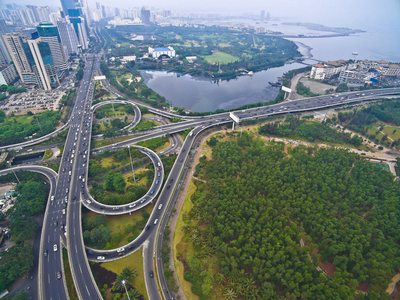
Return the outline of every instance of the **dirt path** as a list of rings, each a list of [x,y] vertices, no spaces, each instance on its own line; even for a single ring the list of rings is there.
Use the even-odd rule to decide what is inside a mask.
[[[392,278],[392,282],[391,282],[386,290],[386,291],[390,296],[393,293],[395,288],[398,281],[400,281],[400,273],[398,274],[397,274]]]
[[[305,98],[297,93],[296,87],[300,78],[304,76],[305,74],[306,73],[301,73],[296,75],[291,79],[291,84],[290,88],[292,91],[287,98],[287,100],[295,100]]]
[[[200,150],[203,148],[204,144],[208,137],[222,131],[216,131],[218,132],[213,132],[204,137],[201,141],[199,146],[196,150],[196,154],[195,155],[189,171],[183,186],[183,189],[180,194],[176,203],[175,208],[176,210],[171,217],[169,225],[170,231],[169,246],[171,251],[169,256],[170,258],[170,267],[173,272],[175,280],[179,286],[179,290],[176,294],[177,296],[179,295],[181,300],[187,299],[184,293],[181,288],[179,280],[176,274],[176,270],[174,264],[174,258],[173,239],[176,225],[190,184],[195,168],[199,161],[199,159],[203,151],[208,149]]]

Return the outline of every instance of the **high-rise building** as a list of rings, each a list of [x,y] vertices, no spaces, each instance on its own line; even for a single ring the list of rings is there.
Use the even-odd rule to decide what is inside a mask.
[[[102,18],[106,18],[107,17],[106,10],[104,5],[101,5]]]
[[[60,36],[62,45],[64,46],[65,52],[68,56],[72,54],[76,54],[79,52],[78,47],[78,40],[75,32],[71,24],[64,18],[62,18],[57,22],[57,26],[59,31]]]
[[[81,10],[79,9],[70,9],[68,12],[69,15],[69,19],[74,28],[76,34],[78,38],[78,40],[80,47],[84,50],[88,48],[88,38],[87,29],[86,25],[85,20],[82,16]]]
[[[7,33],[4,37],[6,44],[18,73],[22,81],[26,84],[31,84],[38,85],[41,89],[50,90],[55,85],[59,84],[59,80],[63,77],[65,71],[55,66],[52,51],[54,47],[52,39],[45,41],[46,37],[41,38],[38,33],[32,34],[32,39],[28,39],[25,35],[18,33]]]
[[[265,10],[261,10],[260,19],[264,19],[265,17]]]
[[[20,33],[8,33],[2,36],[6,44],[6,46],[13,62],[17,70],[18,74],[22,81],[26,83],[27,79],[30,84],[31,83],[32,69],[30,64],[28,58],[30,52],[27,54],[25,51],[27,43],[27,39],[26,36]]]
[[[150,10],[148,10],[144,8],[142,8],[141,11],[141,17],[142,23],[146,24],[150,24]]]
[[[79,1],[77,0],[61,0],[61,5],[65,15],[69,15],[68,11],[71,9],[75,9],[77,6],[77,2],[79,5]]]
[[[39,35],[41,39],[41,42],[48,43],[53,61],[53,65],[59,70],[64,71],[68,69],[67,59],[68,59],[64,51],[64,47],[63,47],[57,26],[53,25],[53,23],[49,22],[40,22],[38,26],[36,27]]]
[[[11,59],[4,41],[2,36],[8,32],[7,26],[4,19],[0,19],[0,65],[8,64],[11,60]]]

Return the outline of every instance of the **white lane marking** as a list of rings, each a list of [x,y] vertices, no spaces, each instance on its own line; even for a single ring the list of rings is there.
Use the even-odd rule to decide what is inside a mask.
[[[85,286],[88,294],[89,294],[90,297],[90,293],[87,286]]]
[[[81,265],[79,263],[80,272],[82,273]]]
[[[75,249],[77,254],[77,245],[75,243]]]
[[[75,219],[75,212],[73,212],[73,219]]]
[[[48,282],[50,285],[50,274],[48,274]]]
[[[48,242],[49,244],[50,237],[49,235],[48,238]]]

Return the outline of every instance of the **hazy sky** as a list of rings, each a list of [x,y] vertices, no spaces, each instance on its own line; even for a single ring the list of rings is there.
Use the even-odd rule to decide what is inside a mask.
[[[399,27],[400,7],[400,0],[245,0],[195,0],[197,1],[172,0],[88,0],[89,6],[94,6],[96,2],[109,6],[117,7],[121,8],[126,7],[141,7],[141,6],[172,9],[176,9],[181,11],[206,12],[233,13],[254,12],[259,13],[262,9],[271,14],[271,16],[289,18],[295,20],[321,23],[325,25],[334,26],[360,26],[364,25],[368,27],[376,25],[393,26]],[[0,0],[0,3],[10,3],[60,6],[60,0]]]

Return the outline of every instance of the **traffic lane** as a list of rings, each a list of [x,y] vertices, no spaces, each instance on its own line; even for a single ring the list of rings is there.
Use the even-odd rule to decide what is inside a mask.
[[[164,177],[164,167],[160,158],[157,153],[147,148],[135,145],[134,148],[139,149],[140,152],[148,157],[153,164],[155,174],[150,188],[144,196],[137,200],[133,202],[127,204],[121,205],[109,205],[103,204],[95,200],[89,193],[87,187],[87,182],[82,182],[84,193],[87,199],[83,203],[87,208],[91,210],[99,213],[112,214],[122,214],[134,211],[140,209],[145,206],[156,197],[161,188]],[[86,162],[86,159],[84,160],[83,167],[87,168],[87,164],[89,163],[89,155]],[[77,179],[83,180],[84,177]],[[85,171],[82,171],[82,175]],[[88,149],[86,152],[89,153]],[[143,201],[143,199],[147,199]]]

